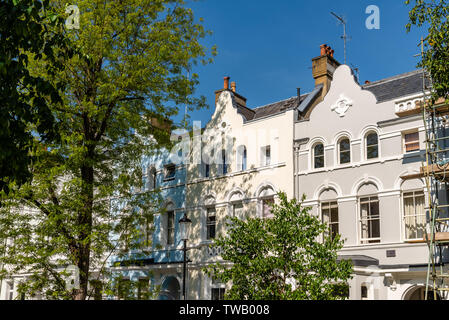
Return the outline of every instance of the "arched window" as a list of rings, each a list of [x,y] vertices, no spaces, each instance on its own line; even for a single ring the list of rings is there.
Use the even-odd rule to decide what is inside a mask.
[[[275,192],[272,187],[268,185],[261,190],[258,195],[259,201],[260,212],[260,216],[265,219],[270,219],[274,217],[273,213],[272,212],[272,206],[274,205],[275,201]]]
[[[324,158],[324,146],[322,143],[318,143],[313,149],[313,159],[314,167],[315,169],[322,168],[323,168],[325,163]]]
[[[216,211],[215,207],[209,207],[205,209],[207,214],[206,219],[206,239],[209,240],[215,239],[216,235]]]
[[[165,244],[165,245],[170,246],[175,244],[175,223],[176,225],[175,216],[175,209],[174,205],[170,201],[165,207],[165,212],[162,213],[161,218],[161,228],[162,244],[166,243]]]
[[[359,218],[360,230],[361,243],[364,244],[381,243],[380,230],[380,216],[379,199],[377,195],[378,191],[377,187],[371,183],[367,183],[362,186],[358,191],[360,214]]]
[[[239,171],[243,171],[247,170],[247,151],[246,147],[242,145],[243,146],[238,147],[237,152],[237,168]]]
[[[340,164],[346,164],[351,162],[351,153],[350,140],[347,138],[343,138],[339,143],[339,160]]]
[[[403,209],[404,232],[405,240],[414,240],[423,239],[425,235],[426,227],[425,193],[424,193],[422,180],[417,179],[410,180],[407,180],[401,185]]]
[[[370,132],[366,137],[366,158],[369,159],[374,159],[379,157],[379,150],[378,137],[377,133],[373,132]]]
[[[226,150],[223,149],[221,152],[221,162],[220,167],[221,165],[221,170],[220,170],[223,175],[226,175],[228,172],[228,165],[227,161]]]
[[[326,236],[330,235],[333,240],[339,232],[339,217],[337,197],[337,193],[333,189],[329,189],[322,192],[320,196],[320,201],[322,221],[328,226],[328,230],[326,230],[325,234]]]

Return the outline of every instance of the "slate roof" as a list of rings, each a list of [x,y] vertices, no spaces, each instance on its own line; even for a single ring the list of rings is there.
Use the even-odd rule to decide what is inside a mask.
[[[362,89],[372,92],[376,97],[378,102],[382,102],[397,99],[406,96],[422,92],[422,70],[417,70],[410,72],[362,85]],[[253,109],[237,104],[237,111],[244,116],[247,121],[252,121],[278,114],[290,109],[297,108],[301,112],[307,109],[314,97],[320,93],[323,87],[320,85],[315,88],[312,92],[302,95],[299,102],[298,97],[293,97]],[[427,85],[430,85],[427,80]]]
[[[422,92],[422,70],[417,70],[399,75],[363,85],[362,88],[371,92],[376,96],[378,102],[382,102],[396,99],[402,97]],[[429,83],[427,80],[427,86]]]
[[[295,108],[307,98],[309,94],[305,94],[300,96],[300,103],[298,97],[293,97],[280,101],[263,106],[252,109],[250,109],[239,104],[237,104],[237,108],[238,112],[244,116],[247,121],[252,121],[260,119],[281,113],[287,110]]]

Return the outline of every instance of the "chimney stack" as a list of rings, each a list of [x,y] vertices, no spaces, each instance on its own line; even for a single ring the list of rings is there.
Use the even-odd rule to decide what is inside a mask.
[[[334,51],[331,47],[326,44],[322,44],[320,47],[320,56],[312,59],[312,68],[313,76],[315,80],[315,87],[321,84],[323,85],[322,96],[321,98],[324,99],[324,97],[327,93],[329,91],[334,72],[339,65],[340,67],[340,63],[334,59]]]
[[[215,91],[215,103],[217,104],[220,94],[224,91],[232,91],[234,95],[235,102],[240,105],[246,107],[246,103],[247,99],[236,92],[236,82],[234,82],[234,81],[230,83],[230,79],[232,79],[228,76],[224,77],[224,82],[223,89],[221,89],[217,91]],[[229,86],[230,84],[231,88]]]
[[[236,90],[236,82],[232,81],[234,82],[231,82],[231,89],[235,94]]]
[[[228,90],[229,88],[229,83],[230,77],[228,76],[226,77],[224,77],[224,85],[223,89]]]

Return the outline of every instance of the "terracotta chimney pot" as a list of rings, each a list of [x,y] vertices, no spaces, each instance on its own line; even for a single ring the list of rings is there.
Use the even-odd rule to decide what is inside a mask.
[[[326,44],[322,44],[320,47],[321,51],[321,56],[326,55],[327,50],[327,46]]]
[[[236,90],[236,82],[232,81],[234,82],[231,82],[231,89],[235,94]]]
[[[224,77],[224,89],[227,89],[225,90],[229,89],[229,83],[230,77],[228,76],[226,77]]]

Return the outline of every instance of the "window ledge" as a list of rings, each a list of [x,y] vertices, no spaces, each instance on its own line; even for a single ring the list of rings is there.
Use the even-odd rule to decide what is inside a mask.
[[[416,151],[415,151],[407,153],[403,153],[403,157],[406,158],[410,158],[420,156],[423,154],[424,154],[424,152],[420,150]]]

